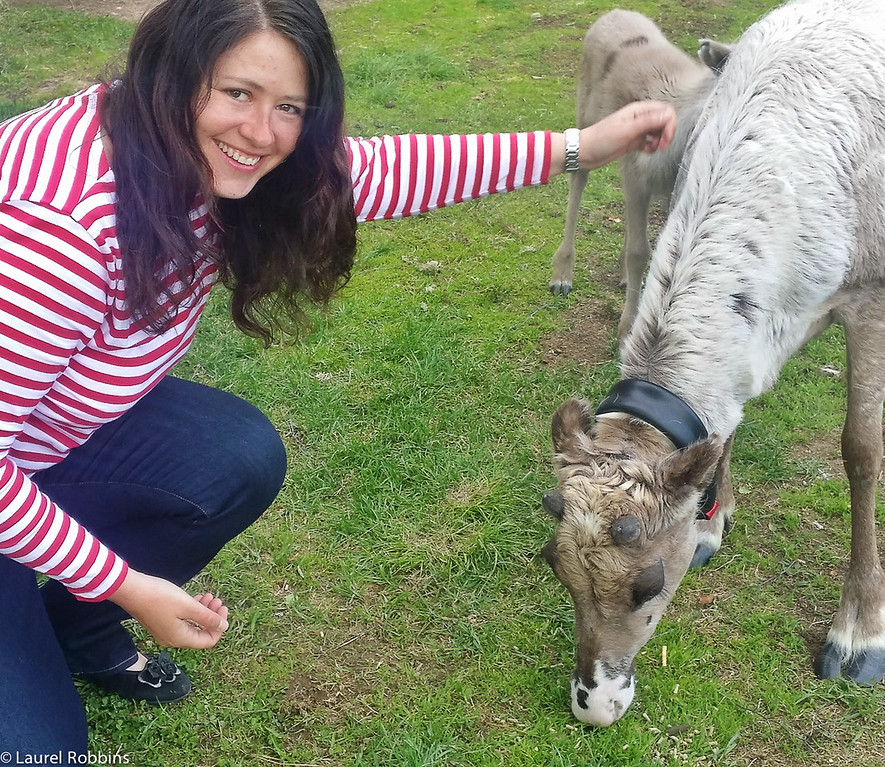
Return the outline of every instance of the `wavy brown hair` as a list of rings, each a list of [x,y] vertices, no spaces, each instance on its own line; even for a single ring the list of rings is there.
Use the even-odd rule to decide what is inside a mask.
[[[218,262],[221,280],[230,290],[233,322],[242,330],[269,343],[279,330],[295,331],[306,322],[303,299],[323,306],[349,277],[356,245],[356,226],[348,160],[343,138],[344,85],[331,34],[316,0],[166,0],[143,17],[132,39],[124,75],[104,92],[100,108],[102,124],[114,147],[111,162],[117,186],[117,229],[130,312],[154,333],[168,329],[193,286],[198,259],[208,257]],[[212,173],[195,137],[195,121],[206,102],[218,58],[257,31],[274,30],[292,42],[302,56],[308,70],[309,102],[295,151],[241,199],[220,199],[212,196]],[[199,238],[189,215],[201,199],[208,204],[213,237]]]

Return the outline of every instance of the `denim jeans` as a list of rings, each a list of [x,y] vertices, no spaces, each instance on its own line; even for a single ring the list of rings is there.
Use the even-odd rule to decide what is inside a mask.
[[[101,427],[84,445],[73,450],[62,462],[31,477],[43,491],[134,568],[182,585],[199,572],[228,541],[244,530],[271,504],[281,488],[287,460],[281,440],[267,418],[251,405],[230,394],[169,375],[122,417]],[[32,572],[0,555],[0,743],[0,750],[33,749],[85,748],[86,728],[82,709],[70,674],[101,674],[124,670],[136,660],[136,645],[120,621],[130,616],[112,602],[78,602],[59,582],[49,581],[38,590]]]

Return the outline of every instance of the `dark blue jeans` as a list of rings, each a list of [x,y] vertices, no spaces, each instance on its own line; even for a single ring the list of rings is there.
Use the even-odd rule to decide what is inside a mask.
[[[267,418],[251,405],[230,394],[169,376],[121,418],[100,428],[84,445],[74,450],[60,463],[32,477],[42,490],[134,568],[181,585],[198,573],[228,541],[247,528],[271,503],[281,488],[287,460],[281,440]],[[136,660],[135,643],[120,621],[130,616],[112,602],[81,603],[54,580],[37,590],[33,573],[0,554],[0,750],[45,754],[68,748],[85,750],[87,725],[70,674],[102,674],[124,669]]]

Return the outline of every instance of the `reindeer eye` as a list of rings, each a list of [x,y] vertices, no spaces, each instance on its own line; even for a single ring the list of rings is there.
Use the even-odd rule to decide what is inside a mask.
[[[663,590],[664,584],[664,568],[662,560],[658,560],[656,563],[642,570],[634,581],[632,587],[633,610],[637,609],[650,600],[658,595]]]

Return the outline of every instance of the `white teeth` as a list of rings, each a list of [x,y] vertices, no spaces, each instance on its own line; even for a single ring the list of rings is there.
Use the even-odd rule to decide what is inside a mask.
[[[216,143],[223,152],[235,161],[243,165],[250,166],[256,165],[259,161],[261,157],[242,155],[237,151],[222,142],[218,141]]]

